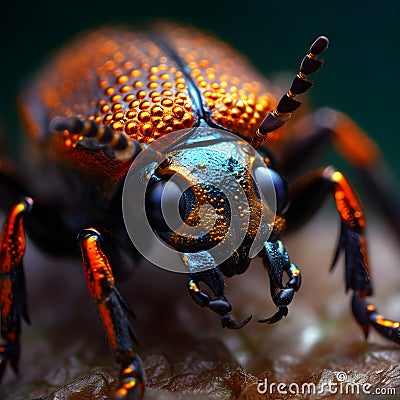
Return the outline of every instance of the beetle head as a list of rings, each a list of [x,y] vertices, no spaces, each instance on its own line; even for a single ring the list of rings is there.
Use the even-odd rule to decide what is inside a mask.
[[[231,257],[238,248],[247,248],[250,257],[257,254],[273,229],[277,207],[281,211],[284,200],[284,183],[280,176],[266,166],[263,159],[247,142],[228,132],[209,128],[196,128],[187,132],[162,151],[163,160],[151,163],[145,168],[134,163],[133,171],[146,171],[146,184],[142,202],[137,203],[136,218],[140,218],[140,212],[145,216],[147,228],[169,247],[181,254],[207,252],[211,255],[217,265]],[[136,230],[132,235],[128,220],[127,229],[136,246],[138,235],[143,237],[142,220],[139,224],[135,220]],[[141,192],[142,188],[136,185],[137,192]]]

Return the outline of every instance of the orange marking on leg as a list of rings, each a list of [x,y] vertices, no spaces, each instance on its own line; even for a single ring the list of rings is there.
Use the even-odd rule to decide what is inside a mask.
[[[12,286],[12,283],[10,278],[4,278],[0,280],[0,299],[1,317],[1,321],[6,321],[12,310],[12,306],[14,301],[14,294]]]
[[[98,239],[92,236],[89,236],[80,242],[83,260],[85,276],[89,291],[92,298],[98,301],[104,300],[111,292],[114,285],[114,279],[110,263],[100,247]]]
[[[107,337],[111,346],[115,352],[117,349],[117,342],[115,334],[115,328],[112,316],[112,311],[109,306],[108,301],[108,297],[111,293],[114,287],[115,282],[110,264],[108,259],[100,248],[99,238],[95,236],[88,236],[80,241],[86,282],[91,296],[96,302],[96,307],[100,317]]]
[[[25,251],[26,241],[23,224],[23,215],[27,208],[27,203],[22,202],[14,206],[13,206],[4,222],[0,240],[0,273],[9,273],[21,262]]]
[[[376,322],[380,325],[385,327],[389,327],[395,329],[399,328],[400,324],[399,322],[386,319],[381,315],[378,315],[376,318]]]
[[[393,327],[394,323],[393,321],[384,319],[383,316],[379,316],[378,320],[377,318],[377,323],[383,326],[388,327]]]
[[[338,113],[338,121],[333,128],[335,133],[334,138],[334,142],[339,152],[352,164],[358,167],[363,168],[368,167],[380,159],[380,152],[376,143],[353,121],[347,116],[341,113]]]
[[[115,328],[110,310],[106,300],[106,302],[96,304],[96,307],[102,322],[106,335],[113,350],[115,353],[117,350],[117,340],[115,334]]]
[[[355,191],[341,172],[335,171],[330,167],[324,170],[324,175],[335,183],[335,197],[336,207],[341,218],[348,226],[355,230],[362,232],[365,230],[366,223],[361,203]]]
[[[370,303],[367,307],[368,312],[371,313],[375,312],[376,310],[375,306],[371,304]]]

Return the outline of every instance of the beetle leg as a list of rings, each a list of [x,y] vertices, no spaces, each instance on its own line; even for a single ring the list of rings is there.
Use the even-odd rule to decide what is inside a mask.
[[[101,235],[97,230],[90,228],[82,231],[78,237],[82,254],[85,277],[90,294],[95,303],[98,314],[110,345],[114,353],[117,362],[120,366],[119,384],[113,395],[112,399],[138,399],[142,397],[145,389],[145,376],[141,359],[134,350],[136,339],[129,317],[133,316],[133,312],[115,286],[113,273],[108,259],[101,249]]]
[[[365,335],[368,335],[369,326],[373,326],[381,335],[400,344],[398,322],[385,319],[376,311],[375,307],[365,301],[365,297],[372,295],[372,284],[370,279],[368,255],[365,234],[366,223],[363,209],[356,193],[342,173],[330,167],[309,173],[291,187],[292,202],[286,214],[286,221],[289,228],[293,222],[295,226],[305,222],[315,213],[327,195],[333,191],[337,210],[341,219],[341,230],[331,269],[335,266],[341,251],[345,252],[345,277],[346,291],[351,289],[353,293],[352,310]]]
[[[4,222],[0,240],[0,298],[1,320],[1,337],[5,340],[5,344],[0,346],[0,380],[5,370],[8,360],[16,374],[18,371],[18,365],[20,350],[21,317],[28,323],[30,323],[27,309],[26,298],[25,280],[23,268],[23,258],[25,251],[26,244],[24,224],[24,216],[31,210],[33,202],[31,198],[26,197],[12,207],[7,216]]]
[[[207,307],[217,314],[221,316],[221,320],[222,326],[231,329],[239,329],[246,325],[251,320],[251,316],[240,322],[233,320],[229,314],[232,310],[232,307],[228,300],[224,294],[224,282],[220,271],[216,268],[212,268],[203,271],[191,273],[191,278],[188,282],[188,286],[189,294],[196,303],[202,307]],[[202,282],[204,283],[212,290],[213,298],[199,288],[199,283]]]
[[[369,326],[372,325],[376,331],[380,333],[381,335],[394,342],[400,344],[400,323],[396,321],[385,319],[372,304],[368,303],[356,293],[354,293],[352,299],[352,310],[355,317],[362,329],[366,338],[368,337],[369,331]]]
[[[287,176],[293,176],[305,164],[305,160],[313,159],[315,153],[328,143],[332,142],[337,150],[350,165],[355,168],[373,201],[378,205],[386,217],[388,223],[400,240],[400,224],[399,197],[395,190],[396,182],[391,172],[385,163],[377,143],[371,138],[353,121],[345,114],[329,108],[323,108],[303,118],[291,127],[290,132],[284,145],[279,151],[281,171]]]
[[[343,174],[331,167],[311,172],[295,182],[290,189],[292,203],[286,213],[286,225],[289,229],[303,224],[315,214],[329,193],[333,192],[338,213],[341,219],[341,229],[338,244],[332,264],[332,269],[336,262],[343,249],[346,256],[346,290],[351,289],[369,296],[372,292],[369,275],[368,258],[365,236],[365,227],[366,223],[363,209],[357,195]]]
[[[278,310],[272,317],[260,320],[259,322],[271,324],[279,321],[288,314],[288,306],[293,299],[295,292],[299,290],[301,283],[301,277],[300,272],[296,265],[291,263],[290,262],[289,256],[283,244],[280,240],[273,242],[265,242],[264,246],[264,250],[261,254],[263,255],[264,266],[268,272],[270,279],[270,286],[271,296]],[[286,273],[289,279],[285,286],[282,282],[284,272]]]

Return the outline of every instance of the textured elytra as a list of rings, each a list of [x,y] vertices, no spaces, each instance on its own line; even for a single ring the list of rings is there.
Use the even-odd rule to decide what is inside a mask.
[[[136,32],[126,27],[106,27],[81,35],[63,48],[51,59],[20,96],[20,112],[27,132],[35,138],[47,141],[47,150],[40,143],[42,155],[46,154],[58,163],[66,165],[68,169],[77,171],[82,178],[106,197],[110,196],[131,165],[111,158],[101,151],[87,151],[85,146],[77,146],[83,137],[66,132],[62,135],[49,133],[49,124],[54,118],[75,116],[82,119],[92,119],[101,125],[105,124],[143,143],[149,143],[171,132],[197,125],[202,117],[243,137],[251,138],[264,117],[275,105],[271,85],[254,70],[245,58],[224,43],[195,29],[160,23],[145,32]],[[166,50],[163,43],[171,50]]]
[[[190,71],[190,75],[196,84],[203,97],[203,104],[210,113],[214,122],[244,137],[253,137],[258,127],[269,111],[273,110],[276,104],[273,95],[273,88],[262,76],[258,74],[245,58],[225,43],[196,29],[189,29],[182,27],[171,28],[169,24],[161,24],[157,27],[163,38],[168,44],[184,61]]]
[[[76,116],[83,119],[93,119],[100,124],[107,124],[116,130],[125,132],[128,136],[140,141],[148,143],[164,134],[193,125],[192,102],[188,93],[186,80],[173,61],[145,34],[131,32],[123,29],[105,28],[79,38],[58,55],[42,73],[30,93],[35,92],[35,102],[39,97],[48,120],[58,117],[69,116]]]
[[[265,115],[275,107],[275,101],[271,93],[272,87],[268,82],[255,72],[244,58],[226,44],[197,30],[164,24],[160,24],[153,29],[152,34],[131,31],[127,28],[114,28],[108,27],[82,35],[57,55],[39,75],[35,83],[21,96],[24,119],[27,123],[29,132],[36,136],[42,136],[47,130],[42,117],[35,115],[39,109],[47,122],[56,117],[75,116],[85,119],[93,119],[100,124],[106,124],[141,142],[149,143],[161,136],[176,130],[193,126],[199,114],[193,103],[188,86],[188,73],[201,97],[203,107],[213,122],[243,136],[252,137]],[[180,67],[157,40],[164,42],[183,61]],[[73,145],[80,137],[68,137],[65,144]]]

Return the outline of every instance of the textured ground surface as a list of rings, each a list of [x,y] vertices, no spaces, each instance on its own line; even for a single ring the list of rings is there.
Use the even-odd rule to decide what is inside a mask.
[[[228,280],[227,292],[234,306],[234,312],[238,319],[253,313],[253,321],[241,331],[229,331],[221,329],[218,321],[212,314],[192,303],[185,289],[186,277],[170,273],[145,265],[121,289],[138,315],[135,328],[140,341],[140,350],[148,378],[147,400],[192,399],[261,399],[307,398],[314,399],[369,398],[397,398],[400,394],[400,348],[372,334],[368,343],[363,341],[361,332],[351,317],[349,307],[349,296],[344,296],[343,269],[339,268],[331,275],[328,271],[336,240],[337,220],[320,214],[305,230],[285,240],[292,258],[302,269],[303,285],[294,302],[286,319],[275,326],[260,325],[256,320],[270,315],[275,311],[269,297],[267,277],[258,261],[254,261],[246,275]],[[5,400],[58,399],[78,400],[103,399],[110,388],[115,385],[115,377],[118,373],[99,328],[93,306],[88,297],[79,262],[44,258],[30,246],[25,264],[27,275],[32,327],[24,326],[22,357],[19,377],[14,377],[9,370],[0,389],[0,398]],[[397,244],[389,238],[385,228],[371,223],[368,233],[375,283],[375,306],[390,317],[399,319],[400,281]],[[397,388],[397,396],[390,396],[323,394],[298,396],[275,393],[271,396],[257,392],[257,383],[267,379],[268,383],[322,384],[332,382],[337,384],[343,376],[345,383],[357,384],[361,394],[366,382],[371,384],[371,392],[384,388]]]

